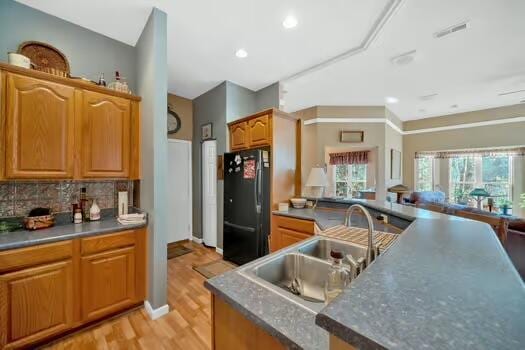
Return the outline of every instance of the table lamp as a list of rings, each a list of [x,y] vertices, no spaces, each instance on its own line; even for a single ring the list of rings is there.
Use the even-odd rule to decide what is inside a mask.
[[[305,186],[315,189],[315,193],[314,198],[318,199],[323,197],[325,187],[328,183],[326,175],[324,168],[318,167],[313,167],[310,172]]]
[[[470,196],[475,197],[476,197],[477,204],[477,208],[480,209],[481,209],[481,203],[485,198],[486,197],[490,197],[490,194],[483,188],[474,188],[469,194]]]

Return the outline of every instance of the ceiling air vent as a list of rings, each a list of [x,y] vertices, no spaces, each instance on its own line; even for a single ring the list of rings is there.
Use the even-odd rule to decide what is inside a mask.
[[[500,93],[497,95],[502,96],[513,94],[524,92],[525,92],[525,89],[521,89],[523,90],[519,90],[507,92]]]
[[[435,38],[441,38],[447,35],[463,30],[467,29],[468,25],[468,21],[465,21],[447,28],[437,32],[433,34]]]
[[[412,50],[395,56],[390,59],[390,60],[392,64],[401,65],[406,65],[412,62],[415,58],[416,50]]]
[[[419,98],[420,100],[425,101],[431,100],[439,94],[435,93],[433,94],[432,94],[421,96]]]

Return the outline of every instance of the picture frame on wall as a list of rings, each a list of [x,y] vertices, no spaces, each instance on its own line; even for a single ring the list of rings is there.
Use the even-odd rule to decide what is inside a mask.
[[[394,180],[400,180],[401,178],[401,152],[394,149],[391,149],[391,179]]]
[[[211,123],[206,123],[208,124],[203,124],[201,127],[201,138],[204,142],[204,140],[208,140],[213,138],[213,124]]]
[[[360,143],[364,142],[364,131],[348,131],[342,130],[340,133],[340,142],[345,143]]]

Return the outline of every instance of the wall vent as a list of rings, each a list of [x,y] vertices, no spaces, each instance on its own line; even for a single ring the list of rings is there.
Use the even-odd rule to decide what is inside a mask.
[[[425,101],[431,100],[439,94],[435,93],[433,94],[432,94],[421,96],[419,98],[420,100]]]
[[[437,38],[441,38],[448,35],[468,28],[468,21],[465,21],[460,23],[444,29],[434,33],[434,37]]]

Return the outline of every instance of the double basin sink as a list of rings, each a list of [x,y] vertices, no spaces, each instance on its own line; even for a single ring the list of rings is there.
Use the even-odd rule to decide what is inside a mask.
[[[324,286],[332,262],[330,256],[331,250],[337,250],[343,253],[343,256],[351,255],[355,260],[366,257],[366,248],[352,243],[317,236],[306,241],[281,250],[273,254],[241,267],[240,273],[251,280],[296,303],[316,313],[322,309],[325,303]]]

